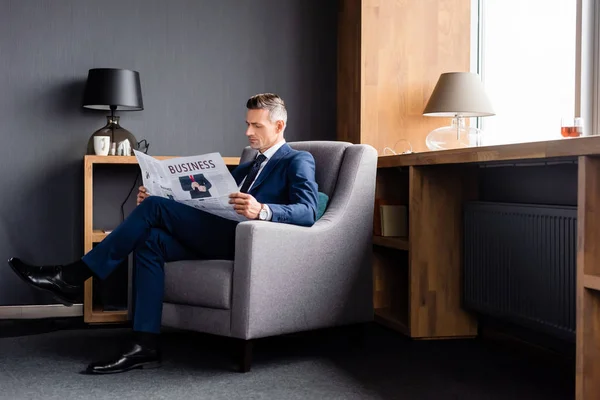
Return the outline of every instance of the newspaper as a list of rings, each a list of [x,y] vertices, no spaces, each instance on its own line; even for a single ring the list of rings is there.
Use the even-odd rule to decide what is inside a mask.
[[[219,153],[211,153],[202,155],[158,160],[139,151],[133,150],[141,169],[143,183],[150,195],[168,198],[184,204],[230,220],[243,221],[248,219],[234,211],[233,205],[229,203],[229,194],[240,190]]]

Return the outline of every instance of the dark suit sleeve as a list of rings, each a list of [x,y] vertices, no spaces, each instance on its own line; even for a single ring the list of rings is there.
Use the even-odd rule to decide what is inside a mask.
[[[205,186],[207,190],[211,188],[212,186],[212,184],[205,178],[203,174],[197,174],[199,175],[194,175],[194,178],[197,183],[202,186]]]
[[[189,177],[181,176],[179,179],[181,186],[184,191],[190,191],[192,190],[191,185],[191,180]]]
[[[304,226],[312,226],[315,222],[317,213],[318,195],[318,187],[315,178],[315,166],[314,159],[310,153],[306,152],[299,152],[290,162],[288,167],[287,174],[289,185],[289,196],[290,204],[285,205],[277,204],[267,204],[272,212],[272,221],[287,223]]]

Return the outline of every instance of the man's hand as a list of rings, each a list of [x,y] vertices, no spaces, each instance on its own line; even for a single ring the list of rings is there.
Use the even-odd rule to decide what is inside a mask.
[[[150,195],[147,191],[147,190],[144,186],[140,186],[138,190],[137,199],[137,205],[138,205],[146,198],[150,196]]]
[[[257,219],[262,207],[261,203],[258,202],[251,194],[237,192],[230,194],[230,198],[229,203],[234,204],[234,208],[237,213],[242,215],[250,219]]]

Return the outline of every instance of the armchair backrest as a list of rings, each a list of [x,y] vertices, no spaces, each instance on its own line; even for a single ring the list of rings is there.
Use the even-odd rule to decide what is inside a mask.
[[[353,145],[349,142],[325,141],[306,141],[304,142],[287,142],[291,147],[296,150],[306,151],[312,154],[315,161],[315,177],[320,191],[332,198],[346,147]],[[241,163],[249,161],[256,157],[257,151],[247,147],[243,151],[240,162]]]
[[[320,191],[331,197],[327,213],[331,216],[330,207],[338,210],[335,214],[342,214],[344,209],[349,206],[357,206],[364,213],[364,200],[369,204],[371,214],[374,194],[377,158],[377,151],[369,145],[354,145],[348,142],[334,141],[305,141],[301,142],[287,142],[293,149],[306,151],[312,154],[315,160],[315,177]],[[256,157],[257,151],[247,146],[242,153],[240,163],[249,161]],[[352,199],[356,196],[366,197],[364,199]],[[340,178],[349,182],[338,182]],[[350,200],[358,200],[359,205]]]

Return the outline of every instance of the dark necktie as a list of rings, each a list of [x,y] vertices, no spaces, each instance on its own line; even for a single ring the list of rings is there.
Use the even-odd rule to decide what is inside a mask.
[[[250,186],[255,179],[262,163],[267,158],[263,154],[259,154],[255,160],[248,174],[245,179],[243,184],[240,190],[243,193],[247,193]]]

